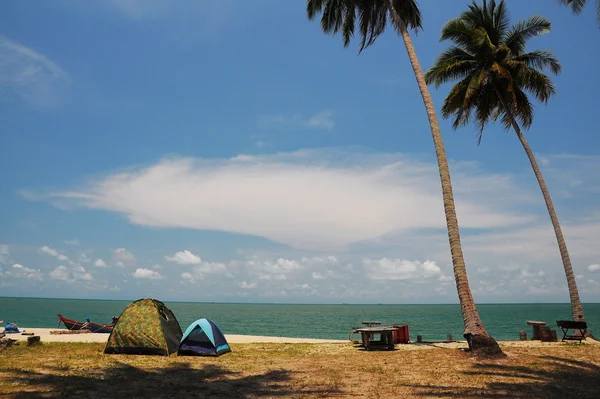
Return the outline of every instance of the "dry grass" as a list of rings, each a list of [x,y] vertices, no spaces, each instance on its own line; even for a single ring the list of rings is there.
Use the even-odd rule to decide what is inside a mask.
[[[470,398],[598,398],[600,390],[600,345],[562,345],[536,348],[506,347],[507,359],[492,361],[479,361],[456,349],[442,349],[381,352],[366,352],[344,344],[232,344],[233,352],[217,358],[102,355],[103,344],[52,343],[30,348],[20,345],[0,353],[0,398],[80,397],[91,398],[179,397],[242,398],[273,397],[306,398],[342,397],[382,398],[403,397]]]

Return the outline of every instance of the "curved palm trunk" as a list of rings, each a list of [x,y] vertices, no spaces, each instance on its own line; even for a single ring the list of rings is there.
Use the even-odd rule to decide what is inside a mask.
[[[540,187],[547,208],[552,222],[565,271],[569,292],[571,304],[573,321],[585,321],[583,310],[580,300],[575,278],[566,244],[550,194],[536,159],[525,137],[522,133],[518,124],[514,118],[512,112],[506,105],[504,100],[497,91],[496,93],[499,98],[501,103],[511,120],[511,124],[526,153]]]
[[[464,322],[464,336],[467,340],[471,351],[488,355],[503,354],[498,344],[487,332],[481,320],[475,305],[469,285],[461,244],[457,217],[451,182],[450,172],[442,137],[434,105],[408,31],[401,21],[392,4],[388,1],[388,9],[399,29],[407,51],[427,113],[436,152],[442,189],[444,209],[446,218],[454,274]]]

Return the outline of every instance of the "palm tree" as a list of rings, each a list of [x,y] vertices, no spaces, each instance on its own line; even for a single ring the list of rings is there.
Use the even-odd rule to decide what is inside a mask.
[[[551,197],[534,155],[520,128],[530,129],[533,119],[533,107],[529,99],[528,94],[545,104],[556,92],[550,78],[541,71],[548,69],[555,74],[561,73],[561,65],[550,51],[540,50],[526,52],[526,44],[529,39],[550,31],[551,23],[545,17],[533,16],[510,27],[508,12],[503,0],[496,4],[495,0],[485,1],[481,7],[474,1],[460,17],[447,22],[442,30],[441,40],[450,40],[455,44],[439,56],[434,65],[425,75],[425,81],[438,87],[445,82],[459,80],[451,89],[443,104],[442,115],[446,118],[453,116],[455,129],[469,122],[472,114],[479,130],[478,142],[480,144],[484,128],[488,122],[500,119],[506,130],[513,128],[527,155],[543,195],[555,232],[566,275],[571,302],[573,319],[579,321],[585,320],[572,267],[567,248]]]
[[[581,13],[581,12],[585,6],[587,4],[588,0],[558,0],[559,3],[563,5],[567,6],[571,9],[573,13],[577,15]],[[596,10],[598,22],[600,23],[600,0],[596,0],[596,6],[597,10]]]
[[[421,26],[421,14],[415,0],[307,0],[307,16],[311,21],[322,11],[321,26],[323,31],[331,35],[341,31],[344,47],[348,46],[354,34],[355,24],[358,24],[361,40],[359,53],[374,43],[378,36],[385,31],[388,15],[393,26],[403,39],[422,97],[429,121],[438,162],[448,234],[455,278],[464,322],[464,335],[468,342],[470,350],[475,354],[501,355],[502,351],[495,340],[487,332],[478,314],[469,285],[461,244],[448,163],[435,109],[408,30],[418,30]]]

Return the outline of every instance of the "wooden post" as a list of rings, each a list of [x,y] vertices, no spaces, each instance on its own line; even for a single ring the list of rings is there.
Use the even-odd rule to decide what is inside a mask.
[[[452,342],[453,340],[453,338],[451,334],[447,334],[447,339],[446,337],[447,342]]]
[[[417,335],[417,343],[422,343],[422,337],[421,335]]]
[[[520,340],[523,341],[527,341],[527,333],[525,331],[521,331],[519,332]]]

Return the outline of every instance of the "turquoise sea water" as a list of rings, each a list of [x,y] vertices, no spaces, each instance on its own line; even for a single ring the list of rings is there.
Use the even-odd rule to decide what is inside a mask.
[[[425,340],[445,339],[447,333],[458,339],[462,339],[463,324],[459,305],[326,305],[209,303],[165,302],[177,317],[183,330],[196,319],[203,317],[214,320],[226,334],[233,334],[338,339],[347,339],[351,327],[360,325],[362,321],[371,320],[381,321],[384,325],[409,324],[411,339],[415,339],[417,334],[422,335]],[[87,318],[100,323],[109,323],[112,315],[118,315],[131,301],[122,301],[64,299],[0,298],[0,320],[28,327],[55,328],[58,323],[57,312],[70,319],[83,321]],[[490,334],[498,340],[517,340],[519,330],[525,330],[531,337],[531,328],[526,324],[526,320],[544,320],[555,329],[557,319],[571,319],[570,304],[482,304],[477,306],[481,317]],[[584,309],[590,330],[598,334],[600,330],[600,304],[584,304]]]

